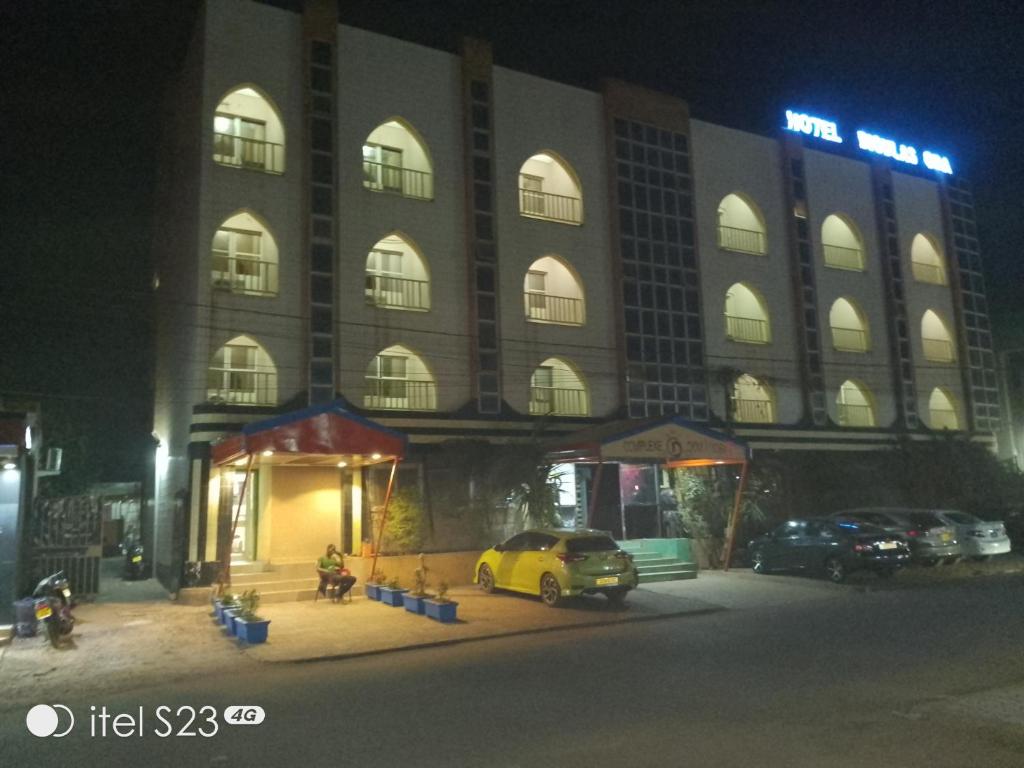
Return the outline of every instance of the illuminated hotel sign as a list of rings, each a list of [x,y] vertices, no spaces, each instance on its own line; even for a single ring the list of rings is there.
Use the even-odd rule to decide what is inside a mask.
[[[930,170],[946,174],[953,174],[951,163],[948,157],[926,150],[919,154],[914,146],[902,143],[862,130],[856,130],[857,145],[860,150],[884,156],[903,163],[916,166],[923,165]],[[843,139],[839,134],[837,122],[787,109],[785,129],[835,143],[842,143]]]

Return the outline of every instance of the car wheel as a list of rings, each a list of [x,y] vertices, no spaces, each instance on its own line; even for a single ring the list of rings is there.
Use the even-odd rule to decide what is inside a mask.
[[[628,590],[621,589],[619,590],[610,590],[605,593],[610,606],[617,608],[623,607]]]
[[[768,572],[767,561],[763,553],[757,552],[751,557],[751,566],[753,571],[758,574],[765,574]]]
[[[489,594],[493,592],[495,588],[494,575],[488,565],[484,564],[479,568],[478,579],[479,585],[482,591]]]
[[[555,607],[561,603],[561,587],[557,579],[552,574],[545,574],[542,578],[540,584],[540,595],[543,602],[550,607]]]
[[[959,560],[959,556],[952,556],[944,558],[943,562],[947,565],[953,565]]]
[[[843,582],[846,576],[846,569],[842,562],[836,558],[829,558],[824,564],[825,576],[834,583],[839,583]]]
[[[991,556],[985,555],[973,555],[971,559],[978,562],[983,562],[987,560]]]

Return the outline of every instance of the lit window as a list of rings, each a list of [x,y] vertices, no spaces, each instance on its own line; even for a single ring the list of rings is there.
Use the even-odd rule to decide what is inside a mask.
[[[553,154],[545,152],[533,155],[521,167],[519,175],[519,194],[520,212],[522,216],[569,224],[580,224],[582,220],[582,199],[580,185],[573,170],[567,163]]]
[[[216,109],[213,124],[213,160],[222,165],[279,174],[284,172],[284,130],[276,109],[266,97],[250,87],[243,87],[233,91],[223,98]]]
[[[433,199],[433,179],[432,164],[425,145],[411,127],[397,118],[378,125],[365,140],[362,150],[363,172],[363,187],[371,191],[395,194],[410,198],[428,200]]]
[[[364,407],[374,409],[427,411],[436,409],[436,387],[433,378],[422,359],[401,345],[395,345],[379,352],[370,363],[365,376]]]
[[[822,227],[822,243],[825,265],[829,267],[854,271],[864,271],[864,250],[862,241],[851,221],[844,216],[836,214],[832,214],[825,218]]]
[[[718,244],[721,249],[742,253],[757,255],[767,254],[766,233],[763,217],[755,205],[743,196],[734,193],[728,195],[720,202],[718,210]]]
[[[529,414],[536,415],[584,416],[589,414],[589,402],[587,390],[579,373],[567,362],[558,358],[549,358],[536,368],[531,376],[530,391]]]
[[[736,283],[727,291],[725,306],[726,336],[729,340],[745,343],[764,344],[771,342],[770,327],[768,315],[763,300],[750,288],[746,284]]]
[[[208,369],[207,398],[210,402],[244,405],[273,405],[277,399],[277,374],[273,363],[261,346],[248,337],[238,336],[217,350]]]

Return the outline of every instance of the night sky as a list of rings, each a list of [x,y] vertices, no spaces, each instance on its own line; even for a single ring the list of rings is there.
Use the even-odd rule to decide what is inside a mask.
[[[491,2],[486,0],[341,0],[341,22],[455,52],[462,34],[492,40],[496,64],[595,89],[603,77],[617,77],[687,99],[696,118],[774,136],[787,107],[798,107],[900,140],[943,151],[974,185],[993,319],[1006,347],[1024,347],[1024,313],[1019,306],[1024,277],[1024,150],[1024,8],[1016,2],[625,2],[620,0]],[[0,10],[3,164],[0,272],[0,392],[44,401],[48,433],[81,443],[82,467],[98,479],[136,479],[149,432],[152,325],[150,239],[160,98],[180,59],[199,6],[194,0],[160,1],[4,2]]]

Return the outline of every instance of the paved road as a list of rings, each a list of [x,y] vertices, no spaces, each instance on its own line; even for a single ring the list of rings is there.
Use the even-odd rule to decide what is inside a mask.
[[[717,597],[732,604],[727,612],[638,624],[585,629],[359,659],[270,668],[245,676],[207,677],[183,684],[64,701],[79,719],[66,739],[39,739],[26,734],[23,709],[0,711],[0,766],[30,760],[35,765],[234,765],[248,759],[252,765],[421,766],[713,766],[999,768],[1024,766],[1024,578],[1009,575],[925,588],[873,590],[870,582],[841,587],[793,577],[751,577],[751,587]],[[214,737],[156,737],[154,711],[159,706],[257,704],[266,709],[267,721],[259,726],[221,728]],[[89,705],[115,712],[145,712],[144,737],[89,737]],[[690,587],[714,598],[714,579]],[[661,588],[687,590],[684,583]]]

